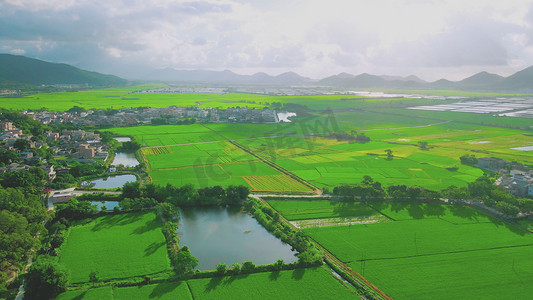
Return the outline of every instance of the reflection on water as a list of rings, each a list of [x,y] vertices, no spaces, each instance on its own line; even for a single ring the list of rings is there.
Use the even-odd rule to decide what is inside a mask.
[[[120,137],[118,138],[113,138],[117,141],[122,143],[123,142],[127,142],[131,141],[131,138],[127,137]]]
[[[106,189],[122,187],[126,182],[132,182],[137,180],[136,175],[127,174],[123,175],[111,176],[107,178],[99,179],[88,181],[83,182],[81,185],[83,186],[90,185],[94,183],[94,187],[93,185],[92,188],[101,189]]]
[[[112,164],[116,166],[121,164],[125,166],[126,167],[134,167],[138,165],[139,165],[139,163],[134,152],[117,152],[115,156],[113,161]]]
[[[119,206],[119,201],[90,201],[91,203],[92,204],[97,206],[98,210],[102,210],[102,209],[104,206],[107,211],[112,211],[114,208]]]
[[[179,241],[180,246],[188,245],[192,255],[199,259],[199,270],[214,270],[219,263],[224,263],[229,266],[236,262],[253,261],[256,265],[263,264],[270,264],[281,258],[287,263],[297,261],[296,252],[291,250],[291,246],[283,243],[265,229],[254,219],[249,215],[233,208],[207,207],[209,208],[192,208],[180,209],[181,217],[178,229]]]

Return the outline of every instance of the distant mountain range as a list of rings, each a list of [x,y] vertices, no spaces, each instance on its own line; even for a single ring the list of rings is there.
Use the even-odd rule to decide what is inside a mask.
[[[495,91],[518,92],[533,92],[533,66],[516,73],[508,77],[503,77],[499,75],[486,72],[481,72],[460,81],[450,81],[445,79],[441,79],[434,82],[426,82],[413,75],[407,77],[379,76],[364,73],[356,76],[351,74],[343,73],[325,78],[316,82],[317,85],[326,86],[348,88],[384,88],[407,89],[444,89],[474,91]]]
[[[379,76],[365,73],[358,75],[342,73],[319,80],[315,80],[301,76],[293,72],[284,73],[276,76],[272,76],[262,72],[251,75],[240,75],[228,70],[222,71],[192,70],[177,70],[169,68],[154,70],[131,77],[142,78],[148,81],[161,81],[171,83],[230,84],[289,86],[301,85],[310,86],[324,86],[338,88],[366,89],[371,88],[398,89],[446,89],[472,91],[500,91],[517,93],[522,92],[533,92],[533,66],[506,77],[486,72],[481,72],[460,81],[452,81],[441,79],[434,82],[427,82],[414,75],[405,77],[384,75]],[[114,86],[126,84],[127,80],[112,75],[108,75],[87,71],[65,64],[51,63],[22,56],[6,54],[0,54],[0,87],[7,85],[27,85],[86,84],[90,86]]]
[[[0,54],[0,83],[20,85],[20,84],[41,85],[71,85],[108,86],[124,85],[128,81],[116,76],[100,74],[101,73],[87,71],[65,64],[47,62],[22,56],[6,54]]]
[[[240,75],[228,70],[222,71],[194,70],[177,70],[169,68],[164,69],[155,70],[143,76],[145,79],[169,82],[209,83],[214,84],[249,84],[272,85],[286,85],[311,84],[312,80],[309,78],[303,77],[293,72],[284,73],[277,76],[272,76],[262,72],[251,75]]]

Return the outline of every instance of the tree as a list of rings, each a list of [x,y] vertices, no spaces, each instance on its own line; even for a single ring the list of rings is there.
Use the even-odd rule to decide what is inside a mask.
[[[29,268],[28,272],[25,276],[25,299],[52,299],[60,293],[66,290],[69,277],[68,271],[48,255],[44,255],[38,257]]]
[[[494,186],[493,187],[492,181],[489,177],[484,175],[476,179],[474,182],[468,183],[468,190],[471,196],[474,197],[482,197],[489,196]]]
[[[179,213],[173,205],[169,203],[159,203],[156,207],[156,213],[161,217],[165,219],[171,219],[175,216],[179,217]]]
[[[13,162],[18,162],[20,158],[19,154],[15,151],[3,148],[0,148],[0,163],[9,164]]]
[[[222,275],[226,272],[227,268],[227,265],[223,263],[219,263],[216,268],[217,273],[221,275]]]
[[[428,144],[428,142],[424,141],[419,141],[418,144],[420,149],[423,150],[428,150],[427,146]]]
[[[76,105],[74,106],[68,110],[67,111],[67,112],[74,113],[80,113],[85,111],[86,110],[82,107]]]
[[[448,199],[459,200],[463,200],[468,198],[468,192],[465,187],[459,188],[457,187],[452,185],[442,191],[442,196],[448,198]]]
[[[253,271],[255,268],[255,264],[253,262],[249,261],[244,261],[246,262],[243,262],[241,271],[244,273],[248,273]]]
[[[385,150],[388,161],[389,159],[390,161],[393,157],[393,153],[392,150],[388,149]]]
[[[20,151],[21,152],[28,151],[30,148],[30,140],[20,138],[14,141],[13,147]]]
[[[361,183],[365,185],[370,185],[374,182],[371,176],[365,175],[362,180]]]
[[[496,203],[496,208],[503,213],[509,216],[514,217],[518,214],[520,210],[518,207],[508,203],[501,201]]]
[[[246,201],[247,198],[250,192],[248,187],[242,186],[236,186],[230,185],[226,190],[226,199],[225,203],[229,205],[242,205],[244,201]]]
[[[241,270],[241,265],[238,263],[236,262],[232,264],[232,269],[235,274],[239,274]]]
[[[136,181],[132,182],[127,182],[123,185],[122,192],[122,197],[125,198],[132,198],[130,199],[142,197],[141,196],[141,191],[140,182]]]
[[[357,136],[356,134],[355,140],[359,143],[365,143],[370,141],[370,138],[363,133],[357,133]]]
[[[284,262],[284,260],[282,259],[278,259],[274,264],[274,268],[277,270],[281,270],[283,266]]]
[[[473,165],[477,164],[478,160],[474,155],[470,155],[466,154],[460,157],[460,159],[461,163],[464,164],[469,165]]]
[[[96,271],[92,271],[89,275],[89,280],[93,285],[94,286],[99,280],[99,273]]]
[[[177,265],[176,267],[179,272],[183,272],[184,273],[192,271],[193,269],[197,267],[198,263],[198,259],[196,257],[192,256],[187,246],[183,246],[177,254]]]

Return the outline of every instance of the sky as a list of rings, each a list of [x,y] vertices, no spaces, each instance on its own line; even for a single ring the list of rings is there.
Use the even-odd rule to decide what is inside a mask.
[[[413,74],[430,81],[442,78],[459,80],[481,71],[486,71],[506,76],[533,65],[533,0],[419,0],[326,0],[209,0],[201,1],[147,0],[0,0],[0,53],[11,53],[49,61],[66,63],[89,70],[118,75],[130,79],[143,77],[153,69],[169,68],[182,69],[230,70],[240,74],[263,72],[273,75],[293,71],[303,76],[318,79],[340,73],[406,76]]]

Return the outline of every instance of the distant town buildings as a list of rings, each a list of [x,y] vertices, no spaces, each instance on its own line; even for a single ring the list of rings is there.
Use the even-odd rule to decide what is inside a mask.
[[[240,107],[223,109],[213,108],[183,107],[171,106],[164,108],[126,108],[115,110],[105,110],[101,109],[78,112],[49,112],[47,111],[35,112],[24,111],[23,113],[45,124],[56,124],[69,123],[80,126],[111,126],[115,127],[122,126],[129,126],[141,124],[178,124],[196,122],[239,123],[275,123],[279,122],[276,111],[271,109],[257,109],[245,107]],[[56,140],[60,138],[56,133],[46,131],[45,135],[48,141]],[[85,138],[80,131],[76,131],[69,134],[73,140],[79,140]],[[88,139],[92,139],[89,135]]]

